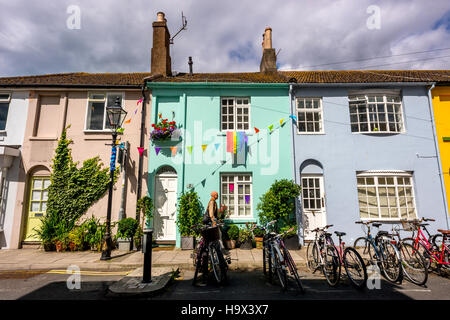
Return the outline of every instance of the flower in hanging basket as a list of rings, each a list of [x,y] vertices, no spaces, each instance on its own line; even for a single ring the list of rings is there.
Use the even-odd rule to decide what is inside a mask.
[[[170,139],[172,135],[177,128],[176,123],[175,121],[170,122],[169,123],[167,119],[163,119],[158,122],[159,123],[153,124],[152,123],[153,130],[150,134],[152,140],[155,141],[162,141]]]

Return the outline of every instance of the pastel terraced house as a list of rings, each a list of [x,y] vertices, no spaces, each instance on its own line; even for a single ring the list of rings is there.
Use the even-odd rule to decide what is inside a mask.
[[[82,161],[98,155],[105,166],[109,166],[111,150],[111,133],[106,120],[105,107],[119,97],[122,105],[128,113],[127,119],[131,118],[130,125],[124,125],[124,134],[119,136],[121,142],[128,141],[130,146],[127,164],[127,180],[123,181],[124,169],[114,187],[112,213],[112,221],[117,221],[121,207],[121,192],[123,183],[127,189],[123,214],[134,217],[139,188],[146,190],[146,179],[139,179],[139,171],[143,175],[147,168],[146,153],[140,158],[137,147],[148,138],[146,134],[147,130],[143,130],[141,139],[141,116],[145,117],[143,123],[149,123],[148,113],[142,114],[143,107],[141,102],[143,78],[151,73],[127,74],[99,74],[73,73],[35,76],[0,78],[0,88],[1,96],[5,101],[0,103],[2,109],[9,99],[9,108],[6,128],[1,139],[20,148],[3,147],[3,164],[6,168],[9,156],[13,161],[6,175],[16,182],[10,183],[4,196],[9,198],[2,206],[2,217],[1,248],[14,248],[41,243],[33,229],[37,227],[46,210],[47,190],[50,183],[50,166],[58,140],[64,128],[70,126],[67,131],[68,138],[73,140],[71,147],[74,161]],[[85,217],[95,216],[102,219],[106,217],[107,197],[103,197],[87,211]],[[145,92],[144,110],[150,103],[149,93]]]

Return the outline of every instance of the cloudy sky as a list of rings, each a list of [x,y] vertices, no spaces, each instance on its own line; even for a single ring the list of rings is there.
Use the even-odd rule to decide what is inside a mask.
[[[267,25],[273,28],[273,45],[277,50],[280,70],[344,70],[367,69],[450,69],[450,5],[448,0],[418,1],[385,1],[345,0],[341,1],[259,0],[238,0],[223,1],[201,0],[88,0],[0,0],[0,76],[26,75],[73,72],[148,72],[150,68],[150,51],[152,43],[152,25],[158,11],[165,12],[171,34],[175,34],[181,25],[181,11],[187,17],[187,30],[179,33],[171,47],[172,69],[181,72],[186,72],[188,56],[192,56],[194,61],[194,72],[219,72],[258,71],[261,54],[262,33]],[[67,8],[74,5],[80,8],[80,29],[67,28],[67,20],[74,22]],[[379,8],[379,21],[373,8]]]

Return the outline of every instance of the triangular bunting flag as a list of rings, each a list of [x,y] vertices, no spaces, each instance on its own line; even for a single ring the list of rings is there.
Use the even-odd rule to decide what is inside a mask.
[[[207,146],[207,144],[205,144],[201,146],[203,150],[203,152],[206,150]]]
[[[143,99],[142,97],[139,101],[138,99],[137,105],[143,101]]]
[[[118,134],[119,133],[123,133],[125,129],[125,128],[122,127],[122,128],[117,129]]]
[[[254,127],[255,133],[258,133],[260,130],[258,128]]]
[[[215,146],[216,152],[220,146],[220,143],[216,143]]]
[[[283,126],[283,123],[285,119],[286,118],[283,118],[279,120],[281,126],[282,124]]]
[[[188,150],[189,154],[192,154],[192,151],[193,147],[191,146],[187,146],[187,152]]]
[[[269,130],[272,131],[273,129],[273,124],[272,124],[268,126]]]
[[[201,183],[204,188],[206,183],[206,178],[202,180]]]
[[[175,147],[170,147],[171,151],[172,151],[172,155],[175,156],[177,151],[177,146],[173,146]]]
[[[135,115],[137,113],[138,109],[137,107],[134,113]]]
[[[130,119],[124,122],[124,123],[129,124],[131,121],[131,117]]]
[[[288,116],[293,120],[296,121],[297,119],[297,117],[293,115]]]
[[[142,156],[144,149],[143,147],[137,147],[138,151],[140,156]]]
[[[162,114],[160,112],[159,114],[159,118],[162,118]]]
[[[155,151],[156,155],[158,155],[161,149],[160,147],[155,147]]]

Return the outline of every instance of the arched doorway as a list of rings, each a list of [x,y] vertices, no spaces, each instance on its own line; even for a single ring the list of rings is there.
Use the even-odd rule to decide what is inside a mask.
[[[304,239],[307,241],[314,240],[315,233],[310,231],[316,228],[321,228],[325,226],[327,221],[326,214],[325,198],[323,174],[323,168],[320,162],[311,159],[303,162],[300,168],[300,175],[302,190],[302,210],[303,214],[302,217],[304,232]]]
[[[35,229],[39,227],[41,223],[41,218],[45,215],[46,211],[48,195],[48,188],[50,185],[50,172],[46,167],[40,166],[31,170],[28,176],[28,191],[27,207],[23,242],[39,242],[40,238],[36,234]]]
[[[157,172],[155,178],[154,191],[155,207],[153,223],[155,237],[156,241],[161,242],[171,243],[176,241],[176,213],[177,191],[177,174],[174,168],[170,166],[162,166]]]

